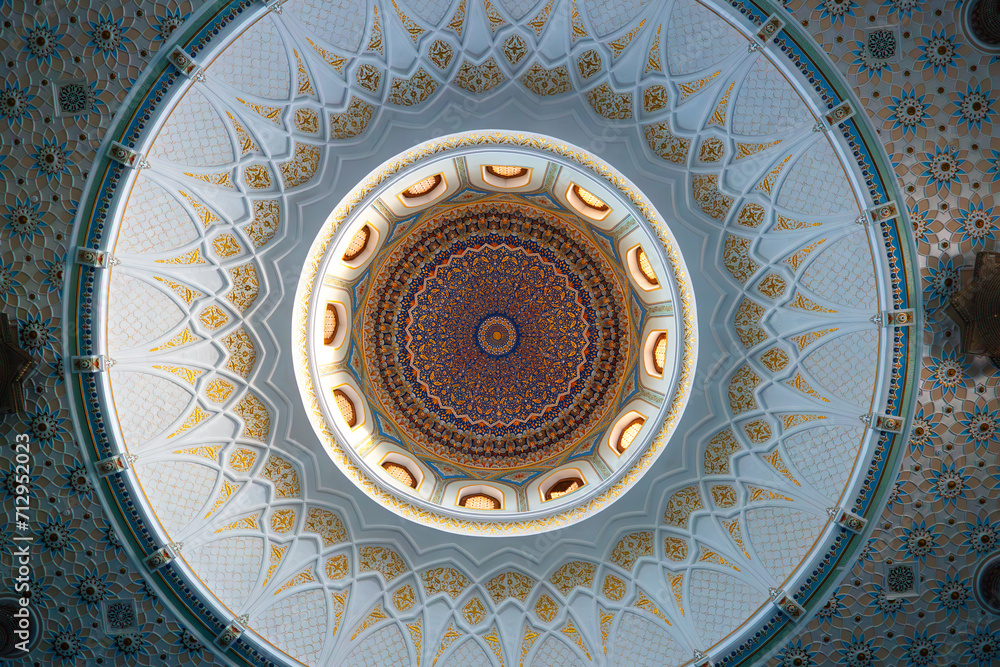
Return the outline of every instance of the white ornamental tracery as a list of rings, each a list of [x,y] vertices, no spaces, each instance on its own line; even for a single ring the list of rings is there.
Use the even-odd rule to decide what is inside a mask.
[[[407,652],[410,662],[481,660],[538,665],[635,659],[629,647],[653,646],[657,662],[676,665],[721,640],[768,602],[770,588],[782,588],[830,524],[826,511],[856,479],[869,432],[857,418],[884,404],[883,372],[892,338],[867,320],[889,303],[883,267],[872,260],[869,229],[858,225],[858,177],[827,134],[813,131],[817,109],[763,52],[747,53],[747,39],[714,12],[692,1],[651,4],[604,16],[598,3],[542,2],[520,14],[505,3],[468,4],[463,0],[443,10],[391,3],[348,10],[354,22],[295,1],[262,18],[205,68],[206,81],[194,83],[150,143],[120,225],[106,321],[108,353],[117,363],[109,374],[123,441],[138,459],[133,468],[167,537],[184,542],[183,557],[196,577],[234,615],[249,614],[250,630],[300,662],[323,665],[335,655],[364,665]],[[305,237],[299,213],[335,182],[342,193],[355,184],[343,154],[382,155],[379,133],[416,124],[465,99],[479,112],[503,96],[584,136],[595,126],[613,127],[636,158],[632,177],[673,187],[676,215],[719,261],[703,269],[703,289],[719,301],[707,330],[730,355],[713,360],[703,419],[689,431],[675,467],[647,483],[648,502],[611,526],[614,506],[596,519],[591,539],[573,538],[571,559],[594,568],[588,584],[565,590],[552,582],[568,547],[557,545],[487,560],[473,547],[448,552],[379,517],[373,530],[348,494],[318,479],[319,458],[292,424],[296,411],[281,364],[291,282],[285,257]],[[467,582],[456,594],[428,592],[425,570],[454,567]],[[487,81],[461,63],[482,63],[485,42],[500,74]],[[516,623],[497,616],[504,607],[518,611]],[[519,59],[515,34],[530,48]],[[566,92],[539,99],[534,90]],[[396,593],[409,585],[414,602]]]

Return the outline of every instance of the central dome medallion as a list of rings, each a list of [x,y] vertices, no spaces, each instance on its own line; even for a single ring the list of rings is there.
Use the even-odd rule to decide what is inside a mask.
[[[549,460],[576,444],[606,412],[615,399],[628,367],[631,335],[627,304],[615,271],[597,248],[557,214],[519,203],[487,197],[485,201],[446,210],[432,217],[393,250],[379,270],[366,306],[364,348],[375,397],[414,441],[432,454],[459,464],[483,468],[517,468]]]
[[[340,469],[377,501],[407,518],[448,530],[491,535],[527,534],[555,528],[593,515],[629,489],[664,449],[688,399],[696,348],[694,305],[687,274],[670,232],[654,207],[619,174],[593,155],[546,137],[490,131],[466,133],[423,144],[385,163],[343,200],[325,224],[311,250],[297,295],[296,371],[304,401],[316,431]]]

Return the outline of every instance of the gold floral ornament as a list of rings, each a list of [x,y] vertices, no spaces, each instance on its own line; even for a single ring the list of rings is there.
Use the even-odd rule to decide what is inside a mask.
[[[255,365],[257,355],[254,343],[245,329],[241,327],[223,339],[223,342],[230,354],[225,367],[246,379],[249,378]]]
[[[761,205],[753,202],[747,202],[742,207],[737,217],[737,223],[745,227],[754,229],[760,226],[764,220],[765,210]]]
[[[574,587],[591,588],[596,570],[596,564],[583,561],[570,561],[559,568],[550,576],[549,580],[563,596],[567,596]]]
[[[527,598],[536,581],[532,578],[517,571],[508,571],[492,577],[485,586],[496,606],[508,598],[513,598],[523,603]]]
[[[387,583],[391,581],[408,569],[400,555],[390,547],[374,546],[368,546],[360,548],[360,572],[379,572]]]
[[[649,531],[638,531],[624,536],[612,549],[609,560],[627,571],[631,571],[639,557],[653,556],[653,533]]]
[[[433,64],[441,69],[446,69],[451,62],[454,55],[454,50],[452,46],[443,40],[438,39],[431,43],[428,49],[428,57]]]
[[[652,151],[662,159],[678,164],[685,164],[691,143],[689,139],[677,136],[671,132],[667,121],[646,126],[644,133],[647,143]]]
[[[367,51],[374,52],[384,56],[384,41],[380,18],[377,4],[373,4],[373,9],[374,13],[373,20],[373,25],[368,44]]]
[[[560,631],[562,633],[574,642],[584,653],[588,660],[591,660],[591,656],[582,635],[573,623],[571,619],[567,619],[566,623]]]
[[[653,72],[659,72],[661,69],[660,44],[660,37],[662,28],[662,24],[658,25],[651,45],[647,55],[647,62],[644,68],[644,76]]]
[[[214,403],[218,404],[222,404],[231,396],[235,389],[233,384],[221,378],[215,378],[209,382],[205,390],[205,394],[208,399]]]
[[[266,245],[274,236],[279,225],[280,215],[280,200],[253,200],[252,205],[252,223],[244,228],[244,232],[249,236],[255,248],[260,248]]]
[[[725,120],[729,97],[735,83],[730,83],[727,89],[713,111],[706,124],[708,126],[714,125],[716,126],[725,127]]]
[[[267,167],[261,164],[252,164],[243,169],[243,174],[244,180],[249,188],[259,190],[263,190],[270,189],[273,184],[273,180]]]
[[[657,617],[668,626],[672,626],[672,623],[665,617],[656,604],[645,595],[641,590],[637,589],[636,599],[633,603],[634,606],[650,613]]]
[[[486,16],[489,23],[492,34],[495,34],[500,27],[506,23],[506,21],[490,0],[483,0]]]
[[[702,546],[700,554],[698,558],[699,562],[715,564],[731,568],[739,572],[740,568],[735,565],[728,560],[712,550]]]
[[[321,152],[320,147],[296,142],[292,158],[278,165],[285,188],[290,188],[305,184],[313,178],[319,166]]]
[[[776,300],[782,296],[787,288],[787,283],[779,274],[772,272],[766,275],[757,285],[757,291],[763,295],[771,299]]]
[[[315,575],[311,567],[301,571],[276,590],[273,595],[276,595],[290,588],[300,585],[317,581]]]
[[[300,496],[301,490],[298,475],[291,463],[282,457],[271,454],[268,459],[262,473],[262,477],[272,482],[275,488],[275,494],[277,498],[295,498]]]
[[[203,446],[191,447],[175,451],[174,454],[185,454],[209,459],[215,462],[218,458],[218,453],[221,449],[221,445],[217,445],[213,446]]]
[[[177,430],[167,436],[168,439],[173,438],[193,428],[202,422],[208,419],[211,415],[196,404],[192,411]]]
[[[793,337],[790,339],[798,348],[801,351],[817,340],[830,333],[837,331],[839,328],[830,328],[826,329],[815,331]]]
[[[719,75],[722,71],[716,71],[716,72],[708,76],[691,81],[678,84],[682,95],[681,100],[683,101],[698,92]]]
[[[360,634],[370,627],[380,622],[389,618],[382,608],[381,602],[375,604],[375,606],[362,622],[356,629],[351,638],[352,641]]]
[[[452,567],[437,567],[422,572],[421,577],[426,595],[429,597],[442,592],[455,599],[467,588],[470,582],[462,573]]]
[[[372,105],[359,98],[352,96],[347,108],[344,112],[330,114],[330,124],[331,138],[341,140],[352,138],[362,134],[373,117],[375,109]]]
[[[713,485],[710,490],[713,502],[716,506],[723,509],[727,509],[736,505],[738,501],[736,490],[731,484]]]
[[[734,324],[737,334],[745,348],[749,349],[767,339],[767,332],[759,325],[766,311],[764,307],[745,297],[741,302],[734,317]]]
[[[622,600],[626,592],[626,585],[623,580],[614,575],[609,574],[605,576],[602,588],[603,595],[610,600],[618,602]]]
[[[306,532],[317,534],[321,537],[324,548],[347,541],[347,533],[342,521],[337,514],[329,510],[317,507],[308,507],[304,527]]]
[[[475,65],[467,60],[463,61],[456,74],[453,83],[458,86],[473,93],[484,93],[503,83],[506,78],[494,58],[491,57],[481,64]]]
[[[693,485],[681,489],[676,492],[668,499],[664,515],[664,524],[679,528],[686,528],[691,514],[696,511],[705,509],[697,486]]]
[[[615,93],[607,83],[603,83],[587,92],[587,99],[594,110],[600,115],[611,120],[620,120],[633,118],[632,103],[633,97],[631,92]]]
[[[643,96],[643,106],[645,111],[649,113],[657,111],[666,107],[668,103],[668,92],[666,87],[660,84],[654,84],[645,89]]]
[[[477,625],[486,620],[486,607],[478,596],[474,596],[462,607],[462,613],[467,622],[471,625]]]
[[[630,44],[645,24],[645,20],[641,20],[640,24],[626,34],[611,42],[608,45],[612,52],[614,58],[617,59]]]
[[[762,192],[769,196],[772,194],[772,191],[778,177],[782,169],[791,158],[790,154],[782,160],[776,167],[772,168],[756,187],[755,190]]]
[[[223,484],[215,501],[209,511],[204,518],[207,519],[220,507],[228,501],[231,496],[238,490],[239,486],[224,479]]]
[[[199,291],[176,282],[162,277],[155,277],[156,280],[169,287],[188,305],[192,305],[193,301],[205,295]]]
[[[595,49],[590,49],[581,53],[577,60],[577,67],[581,77],[585,79],[593,76],[599,72],[603,66],[603,62],[599,53]]]
[[[704,139],[699,148],[699,158],[700,162],[713,163],[723,160],[725,146],[721,140],[714,138]]]
[[[536,616],[542,621],[550,624],[559,612],[559,605],[550,597],[544,593],[539,596],[534,608]]]
[[[689,548],[686,539],[675,537],[667,537],[664,541],[664,556],[668,559],[677,562],[682,562],[687,560]]]
[[[757,419],[746,423],[743,426],[749,440],[755,444],[760,444],[769,440],[772,436],[772,430],[770,424],[766,421],[762,419]]]
[[[258,150],[256,144],[253,139],[243,126],[230,111],[225,112],[230,120],[236,133],[242,156]]]
[[[436,90],[439,84],[421,67],[408,79],[393,77],[388,98],[390,103],[400,106],[410,106],[425,102]]]
[[[153,365],[153,368],[166,371],[174,375],[190,385],[194,385],[197,379],[204,371],[170,365]]]
[[[359,86],[372,93],[377,93],[381,82],[381,73],[379,69],[373,65],[369,64],[363,64],[356,70],[355,77]]]
[[[524,57],[527,53],[528,49],[528,45],[521,36],[516,33],[506,38],[501,48],[501,51],[510,64],[516,66]]]
[[[287,533],[293,530],[296,519],[296,513],[293,509],[285,508],[272,511],[270,519],[270,527],[273,532],[281,534]]]
[[[732,413],[736,415],[759,408],[754,395],[754,391],[763,379],[753,371],[749,365],[744,365],[734,374],[730,381],[728,390],[729,402]]]
[[[293,124],[297,131],[309,134],[315,134],[319,132],[319,116],[316,110],[308,107],[301,107],[295,110],[293,117]]]
[[[257,458],[257,452],[252,449],[241,447],[233,451],[228,460],[229,467],[236,472],[243,473],[249,472],[252,468]]]
[[[763,457],[765,461],[772,465],[777,471],[797,486],[801,486],[788,469],[783,460],[779,451],[777,450],[768,455]]]
[[[705,450],[703,466],[705,474],[716,475],[726,475],[731,474],[730,463],[730,456],[741,449],[731,428],[727,427],[713,436]]]
[[[749,256],[749,251],[752,240],[730,234],[725,237],[723,253],[724,266],[740,284],[746,284],[761,265]]]
[[[703,212],[709,216],[720,221],[724,220],[733,204],[734,199],[730,196],[724,194],[718,188],[718,176],[713,174],[694,176],[692,180],[692,193],[696,202]]]
[[[324,567],[327,577],[332,580],[341,579],[349,575],[349,560],[346,555],[342,554],[325,559]]]
[[[521,83],[530,91],[541,96],[550,96],[562,94],[572,90],[572,85],[566,65],[560,65],[551,69],[546,69],[536,62],[532,64],[520,78]]]
[[[256,267],[251,263],[231,268],[229,272],[233,287],[226,295],[228,300],[238,309],[242,312],[246,312],[253,304],[258,296],[259,288],[259,280]]]
[[[309,76],[298,50],[292,50],[296,60],[297,76],[297,94],[302,95],[316,95]]]
[[[406,584],[395,591],[392,596],[393,604],[398,611],[408,611],[416,602],[416,593],[412,586]]]
[[[183,265],[198,264],[202,264],[206,263],[201,254],[200,250],[196,248],[196,249],[168,259],[161,259],[155,260],[157,263]]]
[[[221,234],[213,240],[212,247],[216,254],[222,259],[227,259],[236,255],[242,252],[242,247],[234,236],[230,234]]]
[[[460,0],[459,4],[455,12],[446,26],[446,28],[454,32],[460,37],[462,37],[464,29],[464,22],[466,17],[467,5],[467,0]]]

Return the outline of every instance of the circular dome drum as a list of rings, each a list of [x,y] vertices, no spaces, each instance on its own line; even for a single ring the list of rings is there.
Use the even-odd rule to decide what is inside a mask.
[[[335,461],[353,480],[399,514],[440,527],[486,534],[531,533],[580,520],[612,502],[657,458],[685,404],[694,349],[692,298],[683,265],[667,228],[652,206],[611,167],[577,148],[545,137],[492,131],[456,135],[421,145],[382,166],[351,193],[330,217],[315,242],[296,297],[307,325],[299,332],[298,378],[315,426]],[[683,304],[684,322],[674,314],[674,304]]]

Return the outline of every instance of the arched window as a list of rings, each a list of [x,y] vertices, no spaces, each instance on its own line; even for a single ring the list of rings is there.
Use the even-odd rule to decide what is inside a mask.
[[[658,279],[648,258],[643,249],[639,247],[636,254],[636,262],[640,271],[647,281],[653,285],[658,285]]]
[[[390,475],[408,487],[413,488],[417,488],[417,479],[410,471],[407,467],[399,463],[390,461],[387,461],[382,464],[383,469]]]
[[[616,447],[619,453],[624,453],[636,438],[644,425],[645,418],[641,417],[636,417],[624,427],[618,436]]]
[[[337,406],[349,428],[353,428],[357,423],[357,414],[354,403],[348,395],[343,391],[339,389],[333,389],[333,395]]]
[[[336,308],[333,302],[328,302],[326,308],[324,315],[324,345],[331,345],[336,337],[339,327],[339,320],[336,312]]]
[[[667,350],[667,336],[666,332],[660,332],[657,337],[652,349],[652,364],[657,373],[662,374],[664,370]]]
[[[556,499],[569,494],[583,487],[585,482],[577,476],[560,480],[551,485],[544,495],[546,501]]]
[[[487,172],[496,177],[506,179],[513,179],[524,175],[527,173],[527,169],[523,167],[515,166],[490,165],[486,167]]]
[[[443,179],[442,174],[437,174],[426,178],[412,185],[402,192],[402,196],[411,199],[420,197],[432,191],[440,185]]]
[[[467,508],[481,510],[499,510],[501,505],[499,500],[483,493],[474,493],[462,497],[459,503],[460,506]]]
[[[365,251],[371,236],[371,228],[366,224],[355,235],[350,242],[342,258],[346,261],[350,261],[358,257]]]
[[[608,205],[592,193],[578,185],[573,185],[573,193],[585,204],[596,211],[601,212],[609,210]]]

